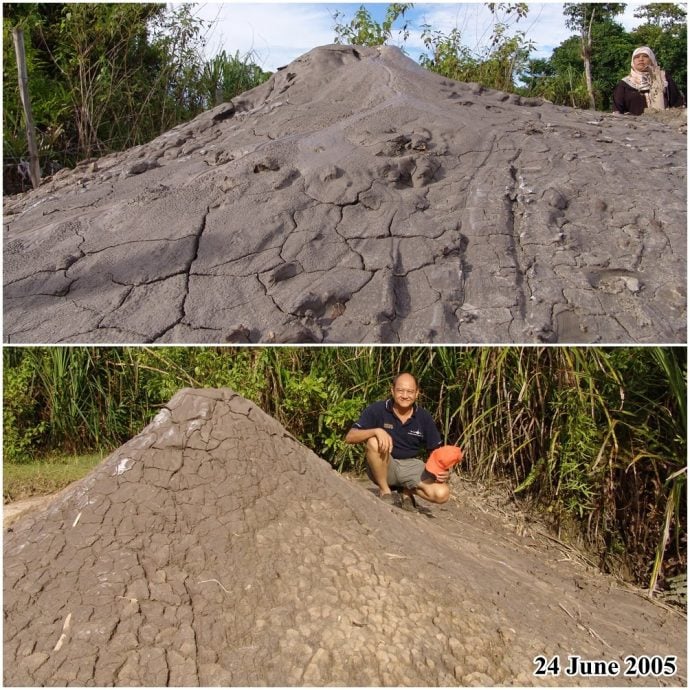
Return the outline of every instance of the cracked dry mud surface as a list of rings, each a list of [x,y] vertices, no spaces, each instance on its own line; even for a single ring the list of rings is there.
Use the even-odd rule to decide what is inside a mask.
[[[563,342],[684,342],[686,327],[686,145],[684,110],[666,120],[580,111],[448,80],[420,68],[396,49],[329,46],[314,49],[275,74],[267,83],[166,133],[150,143],[60,173],[39,189],[5,201],[4,342],[156,342],[179,343],[228,342],[461,342],[466,343]]]
[[[686,685],[686,623],[677,612],[664,610],[572,558],[552,542],[541,542],[498,521],[456,477],[453,501],[412,515],[382,503],[363,483],[342,477],[292,437],[276,421],[230,390],[180,390],[149,426],[104,461],[92,474],[63,492],[44,509],[19,517],[4,533],[4,680],[6,685],[188,686],[195,685],[412,685]],[[535,678],[533,658],[539,654],[622,661],[626,655],[678,655],[678,674],[669,678]]]

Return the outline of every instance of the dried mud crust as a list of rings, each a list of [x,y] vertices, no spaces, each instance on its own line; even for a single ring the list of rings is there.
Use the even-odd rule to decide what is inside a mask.
[[[179,392],[145,430],[110,456],[96,471],[38,511],[19,518],[4,532],[4,680],[6,685],[484,685],[581,684],[686,685],[686,630],[683,618],[654,605],[577,562],[567,560],[559,549],[511,529],[491,512],[483,512],[476,496],[457,479],[452,502],[414,514],[383,504],[362,484],[340,476],[256,407],[226,389]],[[678,674],[666,679],[533,677],[535,655],[613,659],[629,655],[678,655]]]
[[[329,46],[310,51],[260,86],[141,146],[62,172],[38,190],[5,201],[4,340],[11,343],[32,342],[326,342],[506,342],[686,342],[686,113],[634,118],[575,110],[448,80],[422,69],[395,49]]]

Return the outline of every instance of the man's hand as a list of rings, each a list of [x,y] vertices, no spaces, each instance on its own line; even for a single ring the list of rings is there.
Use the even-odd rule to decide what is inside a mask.
[[[435,475],[436,477],[436,482],[439,483],[446,483],[449,481],[450,475],[450,470],[444,470]]]
[[[378,428],[374,430],[374,434],[378,442],[379,451],[382,456],[386,456],[391,453],[393,445],[393,440],[391,436],[383,428]]]

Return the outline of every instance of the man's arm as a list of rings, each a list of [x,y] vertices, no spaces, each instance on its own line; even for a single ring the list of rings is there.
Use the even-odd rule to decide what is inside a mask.
[[[344,439],[345,442],[351,444],[356,444],[366,442],[371,437],[375,435],[375,429],[363,429],[352,427],[347,433]]]
[[[344,441],[351,444],[365,443],[369,438],[376,437],[378,441],[378,448],[381,453],[391,453],[393,445],[392,437],[383,429],[379,428],[363,429],[352,427],[345,436]]]

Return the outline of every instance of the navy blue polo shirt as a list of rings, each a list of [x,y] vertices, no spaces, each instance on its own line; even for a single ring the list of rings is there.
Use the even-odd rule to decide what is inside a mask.
[[[393,439],[392,456],[399,459],[407,459],[417,457],[422,449],[432,450],[442,445],[442,440],[432,417],[426,410],[416,405],[413,406],[413,413],[408,421],[404,423],[393,412],[393,399],[378,401],[365,408],[359,419],[353,426],[359,429],[383,428]]]

